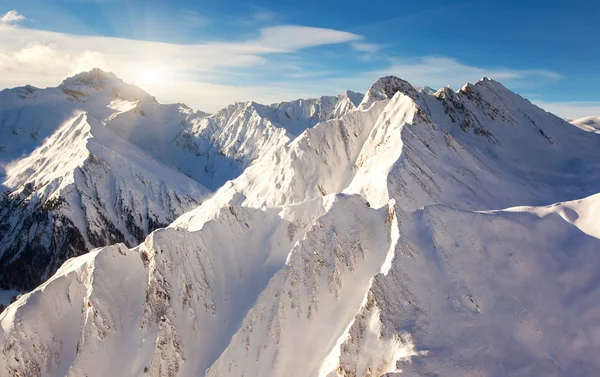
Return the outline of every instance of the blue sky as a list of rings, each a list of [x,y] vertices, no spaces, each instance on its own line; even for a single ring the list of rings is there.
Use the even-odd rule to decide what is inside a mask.
[[[484,76],[490,76],[550,111],[566,117],[600,115],[599,33],[600,1],[445,1],[439,0],[417,1],[330,1],[324,0],[284,1],[181,0],[171,1],[63,0],[3,0],[0,4],[0,15],[5,15],[0,22],[0,88],[31,84],[38,86],[55,86],[66,76],[96,66],[113,71],[125,80],[140,85],[163,102],[184,102],[192,107],[213,111],[234,101],[253,100],[260,102],[272,102],[316,95],[341,93],[346,89],[364,91],[380,76],[392,74],[406,79],[415,85],[426,85],[436,88],[447,85],[457,89],[467,81],[473,82]]]

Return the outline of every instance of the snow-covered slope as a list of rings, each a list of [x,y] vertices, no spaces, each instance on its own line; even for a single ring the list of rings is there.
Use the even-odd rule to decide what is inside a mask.
[[[264,154],[273,153],[288,144],[298,135],[319,123],[340,117],[356,108],[363,96],[358,93],[347,91],[343,95],[285,102],[266,106],[251,102],[233,104],[208,117],[194,119],[190,130],[177,136],[176,142],[193,151],[200,151],[207,148],[202,145],[207,143],[218,151],[218,155],[226,157],[230,162],[228,169],[211,163],[206,169],[215,178],[217,185],[208,186],[216,189],[227,180],[235,178],[256,159]]]
[[[596,375],[600,369],[597,353],[600,349],[600,341],[594,334],[600,320],[597,315],[599,294],[598,275],[600,240],[583,232],[555,211],[547,211],[542,215],[533,214],[540,208],[523,208],[483,213],[461,211],[436,204],[406,215],[400,222],[400,236],[395,248],[395,258],[388,273],[375,276],[365,302],[340,347],[338,363],[329,376],[365,375],[369,369],[374,376],[393,371],[389,376],[418,376],[429,375],[452,376],[583,376]],[[404,350],[415,346],[418,351],[411,354]]]
[[[389,224],[386,209],[376,210],[368,208],[362,198],[339,196],[320,199],[294,207],[263,210],[245,208],[225,207],[201,230],[194,232],[174,228],[157,231],[136,249],[127,250],[122,244],[101,249],[69,261],[44,285],[21,298],[1,315],[3,332],[1,338],[5,346],[0,371],[23,375],[45,374],[82,376],[139,375],[145,372],[152,376],[201,375],[219,356],[239,328],[249,328],[243,319],[258,299],[266,305],[285,305],[292,318],[303,311],[303,316],[321,315],[319,310],[336,301],[334,297],[344,301],[338,306],[348,305],[346,316],[350,316],[361,303],[361,292],[389,248]],[[267,304],[259,295],[277,281],[285,281],[290,288],[299,283],[295,292],[286,290],[284,303],[276,298]],[[306,308],[305,283],[312,287],[312,308]],[[357,277],[354,288],[339,286],[344,279]],[[304,282],[301,278],[306,272],[316,281]],[[328,317],[336,311],[336,304],[327,308]],[[293,308],[298,299],[304,306]],[[65,323],[62,329],[56,327],[58,323]],[[51,314],[43,314],[56,306]],[[316,253],[316,247],[324,254]]]
[[[49,277],[67,258],[79,255],[93,247],[111,244],[120,240],[135,246],[151,231],[170,222],[173,218],[197,204],[208,192],[202,186],[155,162],[146,154],[104,128],[98,121],[117,112],[133,110],[143,101],[159,106],[153,98],[138,88],[124,83],[113,75],[98,69],[66,79],[58,88],[38,89],[29,86],[0,92],[0,176],[2,180],[0,195],[0,285],[5,288],[31,289]],[[170,203],[178,197],[182,202]]]
[[[164,146],[170,142],[169,135],[179,133],[186,119],[207,116],[179,105],[161,105],[151,96],[135,86],[125,83],[112,74],[95,69],[69,78],[56,88],[38,89],[29,86],[0,92],[0,175],[2,179],[0,203],[0,286],[7,288],[31,289],[52,275],[65,259],[81,254],[95,247],[121,242],[134,246],[153,230],[169,224],[174,218],[194,207],[209,194],[209,190],[185,176],[167,159]],[[145,126],[152,140],[146,145],[126,133],[133,124]]]
[[[53,134],[64,122],[73,117],[73,113],[77,111],[87,111],[95,118],[102,120],[118,112],[135,109],[138,104],[144,102],[157,103],[152,97],[137,87],[124,83],[111,73],[106,73],[98,69],[79,74],[65,80],[57,88],[40,89],[29,86],[12,89],[7,89],[0,92],[0,161],[5,165],[16,159],[25,157],[41,144],[45,139]]]
[[[300,133],[322,121],[333,119],[355,109],[363,98],[361,94],[348,91],[342,95],[280,103],[266,106],[250,102],[231,105],[210,116],[203,112],[191,109],[182,104],[165,105],[157,103],[155,99],[139,88],[125,83],[113,74],[94,69],[69,78],[56,88],[40,89],[29,86],[0,91],[0,180],[4,179],[6,166],[14,160],[25,157],[56,131],[58,127],[79,112],[85,111],[122,137],[163,163],[183,172],[210,189],[217,189],[225,182],[238,176],[250,163],[267,150],[273,150],[287,143]]]
[[[303,101],[267,107],[253,103],[235,104],[211,116],[194,118],[181,140],[204,141],[229,160],[239,163],[241,175],[218,189],[212,197],[174,221],[168,228],[152,232],[140,246],[129,249],[119,244],[67,261],[50,280],[22,297],[0,315],[2,347],[0,375],[83,376],[308,376],[321,377],[429,375],[452,376],[584,376],[600,374],[598,320],[600,268],[598,216],[600,178],[599,135],[581,129],[535,106],[487,77],[458,91],[417,89],[399,78],[385,77],[375,83],[363,98],[353,98],[343,111],[332,110],[347,99]]]
[[[520,205],[540,205],[568,199],[574,199],[596,193],[600,179],[596,149],[600,140],[572,126],[563,120],[538,108],[493,80],[484,79],[474,84],[467,84],[456,93],[445,87],[433,95],[418,94],[413,101],[408,100],[415,93],[397,94],[385,112],[396,116],[380,123],[380,127],[374,128],[370,138],[364,146],[358,164],[359,170],[348,190],[362,193],[372,202],[386,202],[389,196],[394,197],[405,210],[416,209],[429,204],[443,204],[462,209],[492,209]],[[412,103],[414,116],[405,122],[405,112],[398,107],[407,100]],[[377,170],[381,179],[388,180],[385,185],[380,184],[381,180],[373,180],[371,174]],[[386,162],[381,161],[382,156],[387,156]]]
[[[125,83],[113,74],[94,69],[68,78],[59,86],[55,88],[39,89],[28,86],[22,88],[8,89],[0,92],[0,162],[4,169],[12,161],[25,157],[41,144],[45,138],[50,137],[61,125],[82,111],[101,122],[127,140],[133,143],[160,161],[185,172],[185,161],[180,162],[170,157],[174,151],[181,149],[171,145],[178,134],[190,128],[190,120],[205,117],[206,113],[192,110],[181,104],[165,105],[157,103],[155,99],[139,88]],[[177,157],[186,151],[180,151]]]
[[[0,284],[5,287],[27,289],[45,281],[68,258],[81,254],[95,247],[121,242],[133,246],[142,241],[151,231],[169,224],[177,216],[195,207],[209,194],[208,190],[184,175],[153,160],[150,156],[112,132],[87,113],[81,113],[68,121],[31,154],[10,166],[4,184],[7,189],[0,204]]]
[[[433,95],[417,91],[407,82],[397,78],[385,77],[376,82],[368,92],[359,108],[335,119],[320,123],[306,130],[284,148],[270,149],[236,179],[222,187],[217,194],[196,210],[188,213],[175,223],[181,226],[189,226],[194,221],[200,224],[222,205],[229,203],[256,207],[296,203],[339,192],[359,193],[377,206],[385,205],[392,196],[407,209],[415,209],[428,204],[441,203],[464,209],[490,209],[529,204],[540,205],[567,199],[575,199],[595,193],[600,181],[600,162],[595,151],[600,140],[535,106],[492,80],[484,79],[474,85],[469,84],[456,93],[445,87]]]
[[[204,187],[215,190],[228,180],[236,177],[264,151],[277,149],[290,142],[291,132],[314,126],[318,121],[330,119],[354,109],[363,96],[349,91],[343,95],[264,106],[252,103],[232,105],[212,116],[189,108],[182,104],[162,105],[141,89],[125,83],[113,74],[94,69],[68,78],[57,88],[39,89],[28,86],[0,92],[0,165],[3,197],[0,209],[0,286],[23,289],[32,288],[56,270],[66,257],[78,255],[91,248],[123,241],[132,246],[140,242],[151,230],[167,225],[176,217],[197,205],[209,193]],[[36,264],[29,261],[36,254]],[[181,172],[197,182],[185,178]],[[34,224],[29,232],[23,231]]]

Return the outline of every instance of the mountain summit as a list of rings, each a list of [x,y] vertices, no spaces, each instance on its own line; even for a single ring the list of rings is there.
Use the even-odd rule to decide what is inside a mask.
[[[362,107],[366,108],[374,102],[389,99],[391,99],[398,91],[414,99],[418,96],[416,89],[408,82],[394,76],[387,76],[381,78],[374,83],[367,92],[361,104]]]
[[[600,232],[594,219],[599,207],[600,159],[597,152],[600,135],[581,125],[575,126],[541,109],[493,80],[485,79],[456,91],[418,89],[397,77],[383,77],[364,96],[353,93],[268,105],[238,102],[210,115],[179,105],[164,105],[105,92],[87,93],[83,102],[57,89],[4,91],[0,117],[19,134],[30,125],[11,118],[12,113],[40,114],[47,104],[30,98],[50,98],[59,108],[83,110],[68,119],[44,117],[45,142],[31,141],[31,150],[7,171],[5,201],[0,210],[4,286],[27,287],[51,274],[48,268],[24,282],[14,265],[30,268],[40,255],[50,255],[55,267],[67,257],[106,245],[66,261],[46,282],[15,300],[0,316],[0,376],[245,376],[332,377],[365,376],[595,375],[600,373],[600,342],[592,335],[599,326]],[[78,252],[63,253],[72,238],[82,245]],[[96,89],[103,80],[96,71],[90,81]],[[60,229],[67,222],[69,232],[47,232],[42,229]],[[65,243],[55,248],[57,233]]]
[[[82,72],[66,79],[62,82],[61,87],[78,86],[88,86],[95,88],[102,89],[109,85],[114,84],[124,84],[124,82],[120,79],[112,72],[105,72],[99,68],[95,68],[87,72]]]

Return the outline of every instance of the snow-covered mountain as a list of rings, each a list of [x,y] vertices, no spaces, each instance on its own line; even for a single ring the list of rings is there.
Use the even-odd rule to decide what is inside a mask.
[[[348,91],[342,95],[280,103],[267,106],[253,102],[237,103],[220,110],[211,116],[194,119],[190,130],[179,135],[176,140],[177,144],[185,145],[187,149],[195,151],[203,148],[198,146],[200,140],[210,145],[218,151],[219,155],[224,156],[238,165],[228,169],[221,167],[217,168],[211,167],[211,174],[217,177],[216,184],[208,186],[216,189],[228,179],[235,178],[247,167],[262,154],[279,149],[288,144],[303,131],[316,125],[317,123],[337,118],[357,108],[363,98],[362,94]]]
[[[174,106],[161,106],[149,95],[138,88],[124,83],[112,74],[94,70],[66,79],[58,88],[38,89],[29,86],[0,92],[0,160],[3,180],[0,202],[0,285],[4,288],[31,289],[51,276],[66,259],[83,253],[95,247],[121,242],[134,246],[153,230],[168,225],[174,218],[199,204],[211,192],[202,185],[158,161],[145,151],[110,130],[106,123],[122,115],[134,114],[144,118],[144,107],[156,112],[173,113]],[[206,115],[190,111],[196,116]]]
[[[233,105],[212,116],[181,104],[163,105],[141,89],[125,83],[113,74],[94,69],[68,78],[57,88],[39,89],[28,86],[0,92],[0,166],[3,190],[0,206],[0,286],[6,288],[31,289],[45,280],[68,258],[79,255],[95,247],[121,242],[133,247],[140,243],[151,231],[168,225],[178,216],[195,207],[213,190],[241,173],[263,150],[281,147],[289,142],[295,132],[354,109],[363,96],[349,91],[344,95],[265,106],[251,103]]]
[[[190,218],[207,218],[226,203],[255,207],[292,204],[338,192],[359,193],[379,207],[394,197],[406,209],[416,209],[429,204],[441,203],[463,209],[491,209],[530,204],[540,205],[566,199],[574,199],[595,193],[600,178],[599,163],[596,152],[597,139],[539,108],[492,80],[484,79],[474,85],[467,84],[456,93],[446,87],[431,95],[415,89],[408,83],[393,76],[377,81],[366,94],[358,110],[349,112],[338,118],[323,122],[305,131],[284,148],[273,149],[245,170],[241,176],[223,186],[216,195],[197,209],[187,213],[175,223],[187,227]]]
[[[401,79],[386,76],[375,83],[364,96],[352,94],[266,106],[250,102],[232,105],[210,116],[189,111],[187,120],[175,134],[166,144],[145,143],[143,127],[119,114],[122,124],[93,121],[88,111],[63,127],[84,128],[69,141],[89,134],[88,151],[110,136],[154,156],[171,175],[183,170],[197,182],[210,177],[217,186],[227,176],[205,162],[219,154],[232,179],[165,229],[155,230],[137,247],[114,244],[67,261],[48,281],[20,298],[0,314],[2,350],[0,376],[292,376],[337,377],[360,376],[538,376],[584,376],[600,374],[598,326],[600,266],[599,240],[600,135],[545,112],[487,77],[459,90],[416,88]],[[28,166],[65,164],[37,150],[19,162],[24,169],[11,168],[7,182],[16,182]],[[68,132],[56,132],[43,146],[66,151],[62,145]],[[206,174],[185,168],[201,160]],[[165,174],[152,168],[157,177]],[[140,179],[152,180],[140,172]]]

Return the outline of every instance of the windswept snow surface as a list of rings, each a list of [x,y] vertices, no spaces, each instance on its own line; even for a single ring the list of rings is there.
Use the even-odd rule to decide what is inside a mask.
[[[600,286],[600,230],[597,219],[600,214],[600,135],[547,113],[488,77],[458,90],[417,88],[396,77],[383,77],[364,96],[351,94],[265,106],[250,102],[232,105],[212,115],[194,118],[167,148],[204,151],[199,140],[240,169],[238,177],[222,185],[213,195],[166,227],[152,232],[138,247],[128,248],[120,243],[68,260],[47,282],[21,297],[0,315],[2,347],[0,376],[263,376],[343,377],[356,376],[584,376],[600,374]],[[143,132],[129,121],[116,128],[119,135],[144,150]],[[106,122],[102,132],[112,132],[115,123]],[[127,111],[129,105],[115,101],[114,107]],[[86,121],[93,135],[96,126]],[[89,114],[74,120],[81,123]]]

